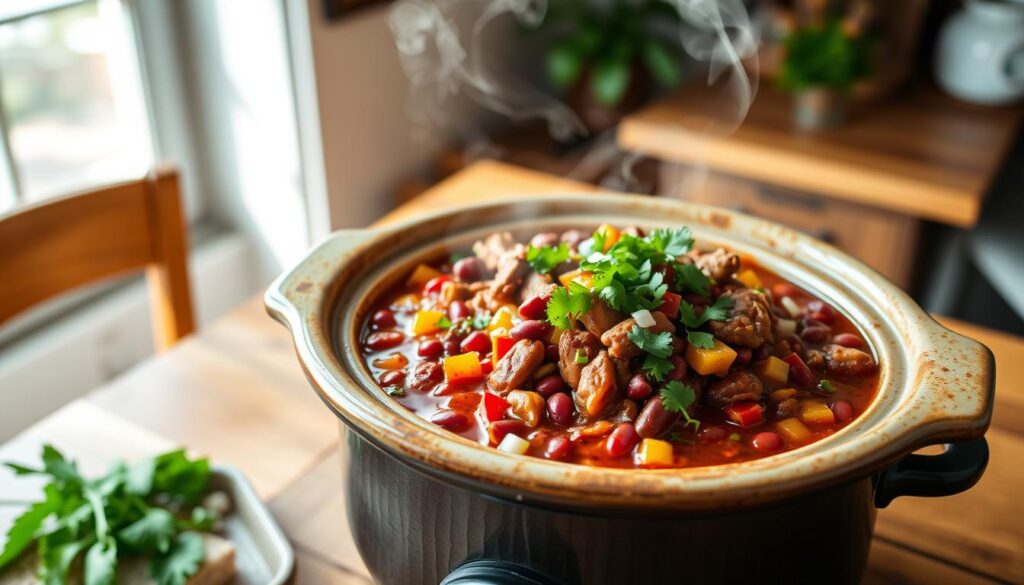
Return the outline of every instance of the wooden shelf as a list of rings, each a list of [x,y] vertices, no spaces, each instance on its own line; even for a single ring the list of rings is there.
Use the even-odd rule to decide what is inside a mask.
[[[790,96],[762,85],[744,122],[732,133],[725,136],[696,129],[715,125],[716,113],[728,101],[708,90],[687,88],[624,119],[617,134],[620,147],[669,161],[693,165],[706,165],[712,170],[813,194],[850,201],[907,215],[965,227],[976,223],[983,197],[1021,123],[1021,108],[982,108],[959,103],[929,88],[917,89],[884,102],[862,106],[853,112],[847,124],[833,130],[804,134],[793,127]]]

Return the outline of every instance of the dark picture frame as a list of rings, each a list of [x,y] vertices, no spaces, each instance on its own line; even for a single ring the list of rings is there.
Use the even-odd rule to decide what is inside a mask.
[[[391,0],[323,0],[324,15],[329,20],[337,20],[369,7],[389,2]]]

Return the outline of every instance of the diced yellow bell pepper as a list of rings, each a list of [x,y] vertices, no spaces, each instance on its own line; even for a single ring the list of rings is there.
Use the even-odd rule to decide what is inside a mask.
[[[483,373],[479,357],[474,351],[462,354],[448,357],[443,360],[443,369],[446,381],[450,384],[455,384],[478,380],[483,377]]]
[[[446,317],[443,312],[436,310],[419,310],[415,315],[412,325],[412,335],[417,336],[424,335],[436,332],[440,330],[439,323]]]
[[[835,423],[835,417],[833,412],[826,404],[816,401],[806,401],[801,404],[799,415],[800,420],[807,424],[816,425],[830,425]]]
[[[425,264],[419,264],[411,274],[407,280],[407,285],[417,287],[421,287],[433,278],[441,275],[441,272]]]
[[[714,339],[714,344],[712,348],[704,349],[691,345],[687,348],[685,359],[689,366],[702,375],[717,374],[725,374],[738,354],[718,339]]]
[[[770,393],[769,397],[772,402],[780,402],[796,395],[798,391],[794,388],[781,388]]]
[[[559,327],[553,327],[551,333],[549,337],[549,343],[556,345],[558,344],[562,336],[567,330]]]
[[[621,236],[619,230],[609,224],[603,224],[597,228],[596,233],[600,233],[604,235],[604,246],[601,252],[607,252],[614,244],[618,242]]]
[[[753,364],[754,373],[763,380],[783,384],[787,382],[789,370],[789,364],[774,355]]]
[[[750,269],[745,269],[736,274],[735,278],[749,288],[753,289],[758,288],[762,288],[762,283],[754,270]]]
[[[514,324],[513,319],[516,309],[510,308],[507,306],[502,306],[496,311],[487,327],[488,334],[500,328],[504,328],[506,330],[511,330]]]
[[[572,282],[576,282],[587,288],[591,288],[593,278],[593,274],[588,271],[582,271],[577,269],[565,273],[559,276],[559,280],[563,286],[569,287]]]
[[[811,437],[811,432],[801,421],[796,418],[788,418],[775,423],[776,431],[786,439],[792,442],[801,443],[808,441]]]
[[[647,467],[661,467],[673,465],[673,446],[668,442],[656,439],[646,438],[642,441],[636,457],[639,465]]]

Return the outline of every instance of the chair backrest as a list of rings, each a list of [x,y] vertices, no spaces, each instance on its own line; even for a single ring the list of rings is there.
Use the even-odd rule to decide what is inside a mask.
[[[134,270],[147,269],[156,348],[162,351],[194,330],[194,318],[188,278],[186,233],[176,171],[172,169],[157,169],[145,178],[58,198],[26,207],[0,218],[0,325],[36,304],[77,287]]]

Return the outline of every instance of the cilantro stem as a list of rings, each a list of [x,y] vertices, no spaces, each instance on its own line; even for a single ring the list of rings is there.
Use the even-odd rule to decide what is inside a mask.
[[[99,493],[88,487],[84,494],[93,510],[93,515],[95,519],[97,536],[99,541],[104,541],[109,534],[109,527],[102,499]]]

